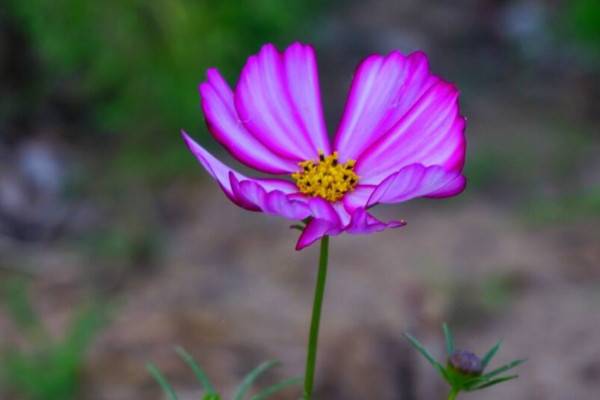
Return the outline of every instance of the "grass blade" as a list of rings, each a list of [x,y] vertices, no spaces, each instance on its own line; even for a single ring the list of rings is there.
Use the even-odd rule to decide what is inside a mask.
[[[176,352],[192,370],[197,379],[200,383],[204,391],[208,394],[215,394],[217,393],[214,387],[207,376],[194,359],[186,350],[181,347],[176,347],[175,350]]]
[[[454,346],[454,339],[452,334],[447,324],[445,322],[443,325],[444,338],[445,336],[446,349],[448,356],[451,356],[454,352],[455,347]]]
[[[502,341],[501,340],[496,343],[496,345],[491,348],[484,356],[481,361],[483,370],[485,370],[485,369],[491,360],[495,355],[500,348],[502,343]]]
[[[493,377],[511,369],[526,362],[526,360],[524,359],[521,359],[510,362],[510,363],[496,369],[482,376],[482,378],[487,379],[489,379]]]
[[[290,378],[282,381],[272,386],[265,389],[257,394],[250,399],[252,400],[264,400],[282,390],[294,385],[300,385],[302,382],[302,377],[297,377],[293,378]]]
[[[145,365],[148,371],[158,383],[167,396],[169,400],[178,400],[177,396],[172,386],[168,382],[161,372],[155,365],[149,363]]]
[[[250,387],[258,377],[267,371],[280,364],[278,361],[268,361],[261,364],[254,369],[249,373],[246,376],[240,385],[234,397],[234,400],[242,400]]]

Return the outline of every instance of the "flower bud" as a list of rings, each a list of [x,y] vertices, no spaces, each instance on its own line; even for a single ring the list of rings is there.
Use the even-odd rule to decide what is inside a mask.
[[[473,376],[477,376],[481,375],[483,371],[483,367],[480,359],[473,353],[468,351],[456,350],[448,359],[448,365],[455,370],[460,373],[464,375]]]

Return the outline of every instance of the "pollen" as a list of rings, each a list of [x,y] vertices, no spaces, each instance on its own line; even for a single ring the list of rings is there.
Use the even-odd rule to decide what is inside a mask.
[[[353,170],[356,163],[354,160],[349,160],[343,163],[339,163],[337,151],[326,157],[323,152],[319,151],[319,157],[318,161],[310,160],[303,161],[299,163],[300,170],[291,175],[301,193],[315,197],[320,197],[331,202],[335,202],[341,199],[348,192],[352,191],[358,183],[358,176]]]

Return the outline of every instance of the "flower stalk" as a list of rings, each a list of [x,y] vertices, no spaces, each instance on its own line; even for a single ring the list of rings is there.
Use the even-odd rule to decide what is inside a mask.
[[[329,236],[323,236],[321,240],[319,266],[315,291],[312,314],[307,354],[304,381],[304,389],[303,400],[311,400],[313,392],[317,353],[319,330],[327,274],[329,243]]]
[[[460,391],[456,389],[452,389],[449,394],[448,399],[449,400],[454,400],[456,399],[459,392]]]

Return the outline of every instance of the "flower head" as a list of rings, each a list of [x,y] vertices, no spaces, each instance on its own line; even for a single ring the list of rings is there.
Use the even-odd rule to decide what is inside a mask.
[[[464,375],[477,376],[481,375],[483,371],[483,366],[480,358],[472,352],[463,350],[455,350],[448,358],[448,366],[452,368],[459,373]]]
[[[271,44],[264,45],[259,53],[250,57],[243,69],[237,85],[233,91],[215,68],[208,69],[206,81],[199,88],[206,121],[211,134],[240,162],[259,171],[278,176],[271,179],[249,178],[227,167],[184,133],[184,138],[190,150],[218,183],[231,201],[245,209],[277,215],[293,220],[308,220],[295,248],[302,249],[325,235],[368,233],[404,226],[404,220],[382,222],[366,211],[378,203],[397,203],[420,197],[448,197],[460,193],[466,185],[462,171],[465,154],[465,120],[459,113],[457,88],[430,73],[425,53],[416,52],[406,56],[395,50],[386,56],[372,55],[363,60],[356,70],[342,119],[332,142],[328,138],[322,111],[315,54],[311,46],[295,43],[281,53]]]

